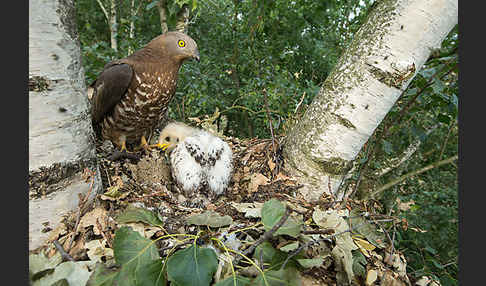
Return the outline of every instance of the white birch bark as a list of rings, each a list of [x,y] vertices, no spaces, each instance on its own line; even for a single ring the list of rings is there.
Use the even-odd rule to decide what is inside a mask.
[[[284,143],[284,155],[286,159],[286,168],[303,183],[304,187],[299,190],[306,200],[316,201],[323,193],[333,193],[338,200],[344,195],[337,192],[342,181],[352,161],[387,113],[425,62],[433,50],[439,48],[441,43],[458,21],[458,0],[383,0],[376,3],[367,20],[357,32],[351,44],[341,57],[333,70],[323,84],[318,94],[303,116],[288,135]]]
[[[167,33],[168,31],[167,21],[166,2],[165,0],[161,0],[157,3],[157,7],[159,12],[161,26],[161,30],[162,34]]]
[[[189,8],[187,4],[184,4],[181,9],[177,15],[177,20],[175,30],[183,33],[187,33],[187,31],[189,20],[190,13]]]
[[[115,0],[110,0],[110,11],[108,12],[101,1],[102,0],[97,0],[97,2],[102,10],[108,23],[110,32],[110,36],[111,48],[117,51],[117,42],[116,38],[117,30],[117,20],[116,5]]]
[[[117,40],[117,18],[116,5],[115,0],[110,0],[111,7],[110,12],[110,19],[109,23],[110,27],[110,32],[111,46],[113,50],[118,51]]]
[[[129,33],[129,37],[130,39],[134,39],[135,37],[135,16],[138,14],[143,3],[143,1],[141,1],[136,9],[135,8],[135,0],[131,0],[131,9],[130,16],[131,14],[130,20]],[[131,46],[129,46],[128,50],[128,54],[132,54],[134,51],[133,47]]]

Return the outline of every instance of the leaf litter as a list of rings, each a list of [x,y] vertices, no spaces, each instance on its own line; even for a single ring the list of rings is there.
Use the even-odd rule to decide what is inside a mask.
[[[29,268],[32,285],[51,285],[46,283],[67,282],[71,285],[168,285],[180,285],[231,285],[283,285],[411,285],[406,272],[406,263],[402,254],[392,248],[384,235],[369,216],[360,214],[370,212],[370,206],[365,202],[349,200],[344,210],[338,208],[331,197],[324,195],[317,204],[307,203],[300,193],[298,182],[279,165],[284,159],[273,161],[272,141],[267,139],[243,139],[224,137],[233,151],[234,171],[231,182],[224,195],[212,201],[204,191],[187,199],[171,179],[167,158],[163,152],[153,151],[139,160],[127,159],[112,162],[106,159],[112,146],[98,145],[103,190],[88,209],[78,214],[74,212],[66,217],[61,225],[52,232],[49,240],[40,248],[30,253]],[[63,262],[53,243],[56,239],[74,260]],[[286,208],[290,208],[291,213],[282,225],[272,232],[272,228],[284,217]],[[173,269],[190,269],[186,273]],[[363,258],[357,259],[356,250]],[[236,270],[235,261],[240,266]],[[265,236],[265,241],[258,241]]]

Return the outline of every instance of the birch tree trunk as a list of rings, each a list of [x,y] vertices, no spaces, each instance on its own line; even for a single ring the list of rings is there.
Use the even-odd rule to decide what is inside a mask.
[[[168,32],[167,19],[166,6],[166,2],[165,0],[161,0],[157,3],[157,7],[159,12],[161,26],[161,30],[162,34],[166,33]]]
[[[130,20],[129,33],[129,38],[133,40],[135,37],[135,16],[137,16],[143,3],[143,1],[140,2],[137,8],[135,8],[135,0],[131,0]],[[132,54],[134,51],[133,47],[131,46],[129,46],[128,50],[128,54]]]
[[[286,159],[286,169],[299,179],[304,186],[300,189],[303,196],[310,201],[315,201],[324,193],[335,195],[338,200],[345,194],[337,192],[351,164],[364,144],[425,62],[433,50],[439,48],[441,43],[458,21],[458,0],[384,0],[376,2],[366,21],[357,32],[353,40],[323,84],[318,94],[303,116],[289,133],[284,142],[284,155]]]
[[[113,50],[118,51],[117,42],[117,18],[116,5],[115,0],[110,0],[110,4],[111,4],[109,24],[110,24],[111,46]]]
[[[190,13],[189,8],[190,7],[186,4],[184,4],[181,9],[178,13],[177,16],[177,20],[175,29],[180,32],[185,33],[187,33],[188,26]]]
[[[110,32],[111,48],[115,50],[116,51],[118,51],[117,44],[117,38],[116,40],[117,32],[117,20],[116,5],[115,0],[110,0],[110,11],[108,12],[103,4],[104,3],[100,0],[96,0],[102,10],[108,23]]]

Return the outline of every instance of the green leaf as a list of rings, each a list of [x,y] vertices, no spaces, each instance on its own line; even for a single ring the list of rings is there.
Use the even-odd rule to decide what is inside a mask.
[[[314,258],[310,259],[296,259],[299,264],[305,268],[320,267],[324,261],[324,259],[322,258]]]
[[[216,272],[218,264],[217,257],[213,249],[205,248],[201,248],[196,245],[191,245],[190,247],[177,251],[174,255],[170,256],[167,262],[167,270],[168,280],[179,286],[188,286],[209,285],[212,279],[213,274]]]
[[[289,244],[288,244],[282,247],[280,247],[280,250],[288,253],[289,252],[294,250],[298,248],[299,244],[299,242],[294,242]]]
[[[353,264],[352,266],[354,274],[363,277],[367,276],[366,275],[366,267],[367,261],[365,257],[361,252],[360,250],[352,250],[353,260]]]
[[[31,279],[35,280],[40,278],[45,275],[49,272],[53,272],[55,267],[62,262],[62,258],[60,253],[56,252],[51,258],[47,258],[43,252],[37,254],[29,254],[29,274],[31,275]]]
[[[354,210],[350,212],[350,220],[349,218],[350,225],[359,226],[358,228],[354,229],[354,231],[364,236],[366,239],[368,241],[375,246],[380,248],[384,248],[386,246],[384,242],[386,240],[386,236],[383,232],[379,232],[376,226],[361,216],[359,212]]]
[[[116,220],[118,223],[141,222],[154,226],[163,227],[163,223],[157,214],[149,210],[142,208],[129,208],[117,216]]]
[[[61,280],[67,280],[68,285],[77,286],[86,285],[89,278],[91,276],[90,267],[95,265],[90,261],[68,261],[57,265],[53,272],[31,283],[32,286],[50,286],[55,283],[60,283],[57,285],[67,285]]]
[[[56,282],[50,285],[53,286],[69,286],[69,284],[67,280],[68,279],[62,278],[64,279],[59,280]]]
[[[117,270],[112,270],[108,269],[105,265],[101,263],[97,263],[94,270],[89,279],[87,282],[86,286],[109,286],[114,284],[115,279],[118,274]]]
[[[440,113],[442,114],[438,114],[437,118],[439,122],[446,124],[450,124],[451,118],[447,115]]]
[[[261,274],[253,280],[251,285],[272,286],[300,286],[302,282],[301,283],[301,278],[299,273],[296,268],[290,267],[292,268],[288,268],[280,270],[273,270],[265,271],[263,275]]]
[[[443,265],[442,265],[434,259],[430,259],[429,261],[431,261],[434,265],[436,267],[439,269],[443,269],[444,268]]]
[[[113,244],[115,260],[121,267],[118,276],[115,278],[119,285],[165,285],[165,281],[163,273],[162,264],[159,254],[155,245],[151,240],[143,237],[137,232],[128,227],[125,226],[116,231],[115,236],[114,244]]]
[[[266,231],[270,230],[275,224],[277,224],[282,217],[285,213],[285,205],[281,202],[274,198],[264,203],[261,212],[262,222]],[[302,225],[301,223],[297,223],[293,217],[289,217],[285,223],[273,234],[276,235],[288,235],[297,238],[300,233]]]
[[[433,248],[429,246],[427,246],[426,245],[425,250],[433,255],[436,255],[437,253],[437,251]]]
[[[142,263],[140,262],[148,263],[156,259],[160,258],[158,251],[153,242],[149,239],[142,237],[138,232],[134,231],[129,227],[124,226],[119,229],[115,233],[115,237],[113,246],[115,259],[117,263],[121,265],[129,263]]]
[[[226,225],[230,225],[233,221],[231,217],[227,215],[223,216],[222,216],[217,213],[213,211],[209,210],[210,211],[205,211],[204,213],[198,214],[192,216],[187,219],[187,224],[204,225],[212,227],[221,227]]]
[[[162,285],[166,285],[166,279],[162,267],[162,259],[158,259],[142,265],[140,265],[137,267],[128,266],[124,266],[120,269],[119,274],[117,278],[117,286],[139,286]]]
[[[389,155],[393,153],[393,145],[389,142],[387,140],[383,140],[383,149],[385,153]]]
[[[235,277],[231,276],[215,284],[214,286],[245,286],[250,285],[251,281],[252,280],[248,278],[243,276],[236,275]]]
[[[273,247],[270,242],[266,241],[259,245],[258,245],[254,252],[253,257],[255,259],[259,261],[262,259],[264,263],[268,263],[272,266],[280,266],[285,260],[287,256],[285,252],[278,250]],[[295,264],[295,263],[292,258],[287,265],[291,266]]]
[[[150,3],[145,7],[146,11],[150,10],[154,7],[156,6],[159,1],[160,0],[157,0],[153,1]]]

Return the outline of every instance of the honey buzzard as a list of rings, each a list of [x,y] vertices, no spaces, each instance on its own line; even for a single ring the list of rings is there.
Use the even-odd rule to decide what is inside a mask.
[[[128,144],[140,143],[139,147],[147,151],[150,147],[147,142],[155,128],[164,120],[170,101],[175,93],[179,70],[184,60],[191,58],[199,60],[200,55],[195,41],[185,34],[178,32],[168,32],[153,39],[144,47],[125,58],[113,61],[105,65],[104,69],[94,82],[88,87],[88,97],[91,102],[91,112],[93,124],[97,132],[103,139],[112,141],[121,151],[126,151]]]

